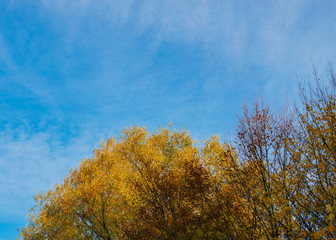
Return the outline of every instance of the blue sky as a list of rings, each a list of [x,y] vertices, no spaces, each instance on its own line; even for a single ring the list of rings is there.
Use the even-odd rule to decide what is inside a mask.
[[[0,239],[12,239],[16,234],[16,228],[26,224],[27,209],[32,206],[34,193],[48,189],[61,180],[70,168],[78,165],[82,158],[89,157],[101,140],[111,136],[117,136],[124,127],[137,124],[154,130],[171,122],[175,128],[186,127],[195,138],[204,139],[213,134],[229,135],[234,129],[236,116],[243,104],[262,94],[266,103],[278,104],[287,99],[294,99],[297,89],[297,78],[309,80],[312,71],[311,62],[323,73],[328,61],[335,62],[336,50],[336,1],[279,1],[173,0],[162,1],[154,0],[124,0],[120,1],[108,0],[0,0],[0,177]]]

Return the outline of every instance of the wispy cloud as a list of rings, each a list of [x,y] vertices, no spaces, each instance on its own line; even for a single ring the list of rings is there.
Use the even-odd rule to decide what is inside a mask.
[[[99,55],[102,63],[111,61],[109,53],[114,46],[107,43],[112,39],[106,38],[106,45],[98,47],[102,43],[99,39],[103,32],[109,35],[128,39],[121,43],[117,43],[121,49],[132,49],[137,41],[146,41],[147,57],[138,61],[153,61],[150,56],[156,55],[165,44],[174,44],[196,49],[206,56],[206,65],[214,65],[218,68],[229,69],[233,72],[248,72],[247,68],[265,69],[267,73],[263,83],[264,93],[270,97],[274,96],[274,91],[279,92],[277,84],[281,77],[286,86],[281,92],[282,94],[289,89],[295,89],[296,74],[301,75],[310,70],[311,66],[310,61],[324,64],[327,58],[331,58],[336,55],[336,51],[333,43],[336,36],[334,23],[336,19],[331,9],[335,8],[335,3],[331,1],[326,1],[322,3],[302,1],[280,1],[276,3],[264,1],[258,3],[242,1],[158,1],[151,0],[145,1],[134,1],[130,0],[120,1],[63,1],[55,2],[42,0],[44,11],[50,12],[54,22],[63,26],[62,30],[68,35],[70,49],[76,49],[76,45],[81,44],[83,51],[94,46],[97,50],[106,52]],[[109,75],[111,69],[101,68],[101,74]],[[82,40],[84,30],[91,35]],[[238,76],[233,82],[240,81]]]
[[[90,157],[92,149],[97,146],[98,141],[97,136],[89,131],[81,130],[79,135],[67,136],[66,139],[62,139],[62,131],[55,129],[57,127],[50,127],[44,131],[32,131],[28,126],[16,128],[7,128],[0,132],[0,183],[1,195],[6,197],[1,198],[0,203],[1,221],[18,218],[26,215],[26,210],[32,206],[32,196],[38,191],[46,190],[62,179],[71,167],[76,167],[83,157]],[[96,141],[96,145],[92,144]]]
[[[60,1],[54,2],[43,0],[46,9],[53,12],[57,12],[63,16],[70,16],[74,19],[93,16],[105,22],[100,22],[109,28],[132,26],[132,30],[141,34],[152,30],[156,38],[162,41],[202,42],[205,46],[219,50],[231,50],[235,51],[241,49],[258,51],[258,44],[262,56],[267,57],[266,61],[280,58],[281,61],[285,61],[287,49],[295,50],[295,48],[307,48],[308,52],[313,52],[308,46],[315,42],[313,38],[328,37],[322,33],[329,28],[329,34],[332,34],[333,24],[320,18],[323,13],[331,18],[331,8],[336,4],[329,0],[322,3],[310,3],[306,1],[281,1],[274,3],[264,1],[259,3],[242,1],[176,1],[134,1],[130,0],[122,1],[102,1],[98,2],[89,0],[83,1]],[[328,39],[321,39],[323,44],[333,38],[329,35]],[[315,37],[309,35],[314,32]],[[256,57],[260,55],[255,51]],[[301,46],[292,46],[297,44]]]

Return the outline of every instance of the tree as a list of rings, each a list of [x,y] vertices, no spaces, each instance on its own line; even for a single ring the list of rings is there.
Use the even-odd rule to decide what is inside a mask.
[[[29,225],[21,231],[24,239],[237,239],[240,234],[233,220],[239,218],[241,223],[247,216],[248,211],[244,207],[244,201],[237,196],[233,186],[222,180],[226,176],[219,172],[218,166],[227,164],[232,150],[228,145],[219,143],[219,138],[215,137],[205,143],[203,147],[197,146],[186,131],[172,131],[168,128],[162,129],[152,135],[142,127],[125,128],[118,140],[112,138],[104,142],[99,149],[95,150],[92,158],[83,160],[79,167],[69,173],[62,184],[57,185],[50,191],[36,195],[36,205],[29,217]]]
[[[336,76],[331,68],[329,78],[329,84],[324,83],[319,79],[316,71],[314,70],[315,81],[314,85],[310,85],[301,91],[302,107],[297,107],[294,115],[283,112],[273,114],[268,107],[264,107],[262,103],[257,102],[252,110],[245,108],[237,126],[236,139],[234,144],[239,160],[233,172],[239,189],[240,197],[246,200],[249,209],[252,209],[252,217],[250,221],[254,231],[249,232],[251,239],[336,239],[335,219],[336,205],[336,94]]]
[[[269,108],[264,106],[262,101],[256,103],[252,110],[245,107],[242,115],[239,120],[236,130],[235,146],[240,160],[234,171],[235,178],[240,189],[241,197],[247,200],[249,208],[253,210],[252,217],[249,222],[253,227],[249,234],[251,239],[276,239],[281,238],[291,239],[293,232],[293,224],[289,215],[290,205],[288,189],[292,182],[289,172],[291,168],[291,164],[288,158],[288,140],[292,138],[293,130],[293,115],[283,112],[277,115],[271,112]]]
[[[290,150],[294,168],[292,174],[296,180],[296,185],[298,190],[293,196],[293,203],[295,211],[295,217],[300,227],[300,232],[302,237],[336,239],[335,217],[336,207],[336,190],[335,186],[336,178],[336,76],[330,66],[329,83],[323,83],[314,68],[314,85],[308,85],[308,88],[301,87],[301,92],[302,106],[301,110],[297,110],[300,126],[296,133],[296,139],[292,142]]]

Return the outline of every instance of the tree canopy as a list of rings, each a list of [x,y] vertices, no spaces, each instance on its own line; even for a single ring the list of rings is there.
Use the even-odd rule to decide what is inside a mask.
[[[252,107],[245,107],[237,123],[235,136],[231,142],[222,142],[217,135],[201,142],[192,139],[189,132],[185,130],[173,130],[171,126],[151,133],[143,127],[129,127],[123,130],[118,138],[111,138],[102,143],[94,152],[92,157],[82,161],[79,167],[69,172],[62,183],[55,185],[53,189],[35,196],[35,206],[28,215],[29,224],[21,230],[22,239],[228,239],[336,239],[336,233],[336,174],[336,78],[331,70],[329,84],[324,85],[315,74],[315,84],[301,91],[302,107],[297,107],[295,111],[273,111],[259,101]]]

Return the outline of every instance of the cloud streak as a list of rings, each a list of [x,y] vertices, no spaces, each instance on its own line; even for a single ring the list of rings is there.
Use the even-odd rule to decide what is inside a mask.
[[[6,220],[11,221],[26,215],[26,210],[32,206],[32,196],[38,191],[44,190],[59,182],[71,168],[77,166],[82,157],[89,157],[91,154],[91,150],[95,147],[91,144],[98,141],[89,131],[81,131],[80,135],[69,136],[65,142],[62,138],[61,131],[50,126],[47,130],[38,132],[35,131],[31,132],[28,126],[25,127],[3,129],[0,135],[0,170],[0,187],[2,196],[6,196],[5,198],[1,198],[0,202],[1,222]]]
[[[319,19],[323,13],[329,17],[334,18],[331,11],[336,4],[331,1],[326,1],[322,4],[303,1],[280,1],[276,4],[264,1],[257,4],[244,1],[200,1],[196,3],[192,1],[179,1],[175,0],[159,2],[154,0],[144,1],[102,1],[98,2],[88,0],[86,1],[61,1],[57,3],[49,1],[43,1],[44,7],[50,11],[57,12],[62,15],[71,15],[76,19],[80,16],[98,18],[107,27],[111,28],[132,26],[132,30],[141,34],[151,32],[158,41],[181,41],[185,43],[201,42],[209,51],[216,49],[220,51],[226,50],[234,51],[230,54],[236,56],[240,50],[243,55],[248,51],[255,55],[255,61],[260,56],[266,57],[262,63],[272,60],[284,62],[288,59],[288,50],[294,50],[298,48],[301,53],[303,48],[312,54],[311,44],[316,45],[315,38],[320,40],[321,45],[326,45],[333,49],[331,42],[334,28],[331,19],[327,21]],[[328,30],[329,37],[324,31]]]

